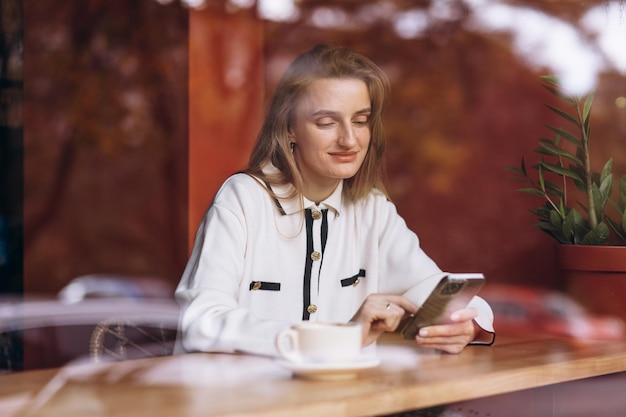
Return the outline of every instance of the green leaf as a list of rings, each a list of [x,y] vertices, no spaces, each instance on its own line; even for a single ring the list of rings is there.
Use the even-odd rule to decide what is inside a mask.
[[[610,218],[608,216],[606,219],[611,229],[612,229],[616,236],[619,241],[625,244],[626,244],[626,228],[625,228]],[[626,219],[626,213],[625,213],[623,219],[622,217],[622,222],[623,224]]]
[[[521,164],[521,170],[524,176],[528,176],[526,167],[524,157],[522,157]]]
[[[600,181],[603,182],[606,177],[610,175],[611,175],[612,165],[612,158],[605,163],[600,176]]]
[[[544,141],[540,141],[540,147],[535,149],[535,152],[542,154],[553,156],[562,156],[578,164],[582,165],[582,161],[578,157],[567,151],[563,149],[553,145],[552,143],[548,143]]]
[[[588,245],[601,245],[605,244],[608,240],[610,236],[610,230],[604,222],[600,222],[595,229],[587,233],[582,240],[581,244]]]
[[[553,106],[549,105],[546,104],[545,106],[558,115],[562,118],[574,124],[576,126],[580,128],[581,124],[577,119],[573,117],[568,113]]]
[[[611,194],[613,189],[613,175],[609,172],[608,176],[604,177],[601,181],[601,183],[599,189],[604,199],[604,204],[606,204],[606,202]],[[604,171],[603,174],[604,176]]]
[[[543,221],[536,223],[534,226],[546,231],[549,231],[553,233],[558,232],[558,231],[559,230],[549,223],[544,221]]]
[[[571,178],[577,181],[582,181],[582,179],[579,175],[572,171],[563,167],[541,161],[540,166],[554,173]]]
[[[530,194],[542,197],[545,197],[545,193],[540,190],[533,188],[523,188],[516,190],[519,192]]]
[[[550,213],[549,220],[551,225],[558,229],[557,230],[562,228],[562,219],[560,215],[556,210],[551,210]]]
[[[598,220],[602,219],[604,209],[607,199],[602,193],[599,188],[596,184],[592,184],[592,188],[591,191],[594,205],[594,209],[596,216]]]
[[[559,81],[557,76],[552,74],[550,75],[543,75],[539,77],[541,80],[548,84],[558,87],[559,85]]]
[[[542,141],[548,143],[549,143],[555,146],[560,147],[561,140],[560,136],[557,135],[556,137],[552,138],[540,138],[540,142]]]
[[[560,198],[564,196],[564,192],[561,188],[561,187],[550,181],[545,181],[546,192],[550,195]]]
[[[533,210],[531,210],[531,214],[532,213],[541,219],[548,221],[550,217],[550,213],[554,210],[552,206],[547,202],[544,204],[545,205]]]
[[[550,125],[546,125],[546,127],[554,132],[560,136],[561,136],[576,146],[581,146],[581,142],[580,139],[575,136],[562,128],[558,128]]]
[[[559,230],[555,230],[553,226],[548,223],[544,222],[540,222],[533,225],[549,235],[560,243],[567,244],[571,243]]]
[[[570,105],[574,105],[575,104],[574,100],[570,97],[567,96],[560,92],[559,88],[555,88],[550,85],[545,85],[544,83],[543,87],[554,95],[566,102],[566,103]]]
[[[581,208],[582,211],[586,213],[588,212],[588,209],[586,205],[585,205],[580,201],[576,201],[576,205]]]
[[[507,176],[507,180],[508,179],[516,181],[527,184],[532,184],[530,180],[521,176],[511,177],[513,176]]]
[[[583,191],[581,192],[586,192],[586,174],[584,168],[585,167],[574,165],[569,165],[569,170],[575,173],[579,176],[580,180],[574,180],[574,184],[578,190]]]
[[[584,231],[586,228],[584,224],[585,220],[581,215],[576,209],[572,208],[566,215],[562,225],[562,230],[564,235],[569,238],[571,243],[577,243],[577,236],[581,235],[581,231]]]
[[[505,170],[511,172],[522,175],[524,175],[524,173],[520,168],[512,167],[505,167]]]
[[[594,99],[595,91],[593,91],[589,94],[588,94],[586,98],[584,104],[583,113],[582,117],[584,123],[588,120],[592,105],[593,99]]]

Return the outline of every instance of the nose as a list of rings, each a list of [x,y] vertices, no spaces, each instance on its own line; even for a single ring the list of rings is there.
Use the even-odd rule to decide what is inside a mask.
[[[344,147],[348,148],[353,146],[356,142],[356,133],[354,127],[351,122],[350,123],[346,123],[342,125],[342,127],[339,132],[338,141],[337,139],[338,144]]]

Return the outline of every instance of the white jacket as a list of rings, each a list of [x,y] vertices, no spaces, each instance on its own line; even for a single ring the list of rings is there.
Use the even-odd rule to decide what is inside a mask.
[[[267,355],[277,355],[274,340],[278,332],[301,320],[341,322],[349,321],[370,293],[404,294],[419,306],[444,274],[420,247],[418,237],[408,228],[392,203],[380,192],[374,191],[364,199],[355,203],[342,197],[342,182],[331,196],[317,206],[306,199],[277,200],[272,198],[262,182],[246,174],[235,174],[222,185],[199,227],[191,256],[176,292],[176,297],[182,308],[181,322],[182,344],[186,351],[201,351],[244,352]],[[493,313],[485,301],[476,296],[470,305],[478,310],[477,325],[492,333]],[[279,195],[287,195],[290,186],[273,190]],[[311,210],[304,214],[303,207]]]

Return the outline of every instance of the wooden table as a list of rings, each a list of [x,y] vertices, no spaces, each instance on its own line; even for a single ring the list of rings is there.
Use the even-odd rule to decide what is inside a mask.
[[[34,416],[94,417],[99,416],[157,417],[162,416],[242,416],[270,417],[380,415],[473,399],[584,378],[626,371],[626,342],[575,342],[559,339],[530,339],[499,338],[493,347],[471,346],[459,355],[442,354],[432,351],[420,351],[411,343],[392,337],[381,342],[376,351],[382,362],[378,367],[362,371],[355,380],[322,381],[293,378],[290,372],[274,360],[256,356],[200,353],[103,364],[78,365],[55,369],[23,372],[0,376],[0,415],[13,417]]]

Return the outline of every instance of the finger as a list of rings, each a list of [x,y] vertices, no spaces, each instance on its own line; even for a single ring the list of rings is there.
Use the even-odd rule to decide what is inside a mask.
[[[418,306],[405,297],[400,295],[386,295],[385,298],[387,302],[397,306],[401,308],[406,312],[412,314],[416,313],[418,309]]]
[[[351,320],[362,323],[363,327],[363,344],[366,345],[376,340],[384,332],[396,330],[404,317],[417,311],[417,306],[403,296],[379,294],[370,294],[365,300]]]
[[[392,303],[386,303],[386,305],[380,309],[375,319],[372,323],[372,327],[378,330],[390,331],[394,331],[398,326],[405,315],[406,314],[405,310],[401,307]]]
[[[452,336],[443,336],[425,337],[417,336],[415,339],[417,343],[423,346],[430,345],[446,345],[461,344],[465,344],[469,343],[471,338],[467,335],[463,334]]]
[[[376,294],[369,295],[355,316],[357,318],[364,321],[377,322],[382,321],[390,328],[397,326],[397,322],[413,311],[418,308],[410,301],[402,296],[396,296]]]
[[[453,337],[461,335],[472,336],[475,331],[473,320],[456,323],[430,326],[419,329],[418,337]]]
[[[385,298],[378,297],[375,303],[372,302],[367,309],[364,309],[363,317],[369,326],[368,332],[374,331],[378,336],[385,332],[392,332],[396,330],[407,313],[402,307]]]
[[[370,328],[367,333],[364,333],[362,340],[362,346],[366,346],[376,341],[384,332],[383,330],[378,330],[371,328]]]
[[[425,337],[417,336],[415,340],[418,346],[426,348],[441,350],[452,353],[456,353],[460,351],[459,347],[463,347],[470,343],[472,339],[471,335],[463,334],[459,334],[452,336],[433,336]]]
[[[475,319],[478,315],[478,311],[474,308],[469,307],[464,309],[456,311],[455,312],[451,314],[450,319],[455,322],[460,322],[469,321]]]

